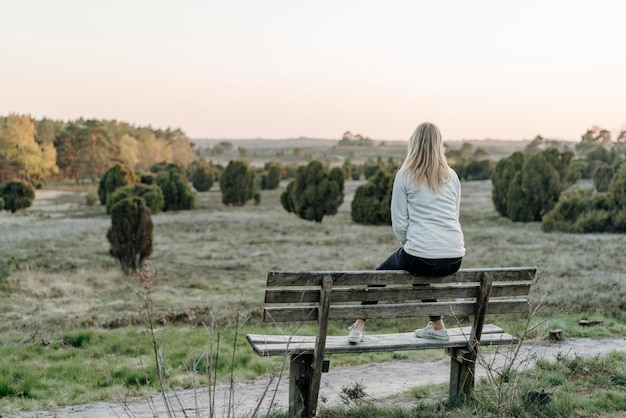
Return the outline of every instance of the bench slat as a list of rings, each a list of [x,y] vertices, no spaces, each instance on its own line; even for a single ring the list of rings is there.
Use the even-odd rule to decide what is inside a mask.
[[[346,302],[373,301],[392,301],[399,302],[411,300],[430,299],[467,298],[476,298],[480,284],[476,283],[468,285],[458,285],[450,284],[438,286],[412,287],[390,287],[380,288],[372,287],[368,288],[361,286],[357,288],[333,288],[331,303]],[[265,303],[319,303],[320,288],[299,289],[287,288],[289,289],[271,288],[266,290]],[[490,297],[525,296],[529,293],[531,282],[504,282],[494,283]]]
[[[309,335],[304,336],[300,335],[287,335],[281,334],[277,335],[269,334],[247,334],[246,337],[250,344],[282,344],[290,342],[293,343],[315,342],[315,336]],[[471,326],[464,327],[448,328],[448,332],[450,336],[457,335],[469,335],[471,331]],[[483,334],[490,334],[503,333],[504,331],[498,326],[494,324],[486,324],[483,329]]]
[[[268,271],[267,287],[280,286],[321,286],[322,278],[326,275],[330,275],[333,280],[333,286],[340,286],[378,284],[420,284],[466,282],[478,282],[483,272],[492,273],[496,281],[519,281],[532,280],[537,269],[533,267],[513,267],[509,268],[463,269],[452,275],[441,277],[419,276],[403,271],[368,270],[358,271],[318,271],[310,272]]]
[[[450,337],[449,341],[443,341],[431,339],[417,338],[413,332],[392,334],[366,335],[366,340],[356,345],[348,344],[346,336],[329,336],[326,340],[325,354],[340,354],[374,352],[405,351],[442,348],[460,348],[468,346],[469,328],[463,329],[449,329]],[[253,342],[248,339],[255,352],[262,356],[280,356],[288,354],[310,354],[314,352],[315,342],[314,337],[310,339],[276,343],[260,342]],[[512,344],[518,342],[518,339],[498,328],[499,332],[484,333],[481,339],[481,346]],[[256,337],[251,337],[255,341]]]
[[[349,305],[336,305],[330,307],[330,320],[352,320],[357,318],[372,319],[387,319],[413,317],[437,315],[451,315],[461,316],[472,315],[474,311],[475,301],[459,301],[446,302],[431,302],[407,304]],[[317,320],[317,306],[297,306],[293,307],[265,307],[263,318],[264,322],[278,322],[313,321]],[[494,314],[523,313],[528,311],[528,301],[524,299],[514,299],[512,300],[490,300],[487,309],[487,313]]]

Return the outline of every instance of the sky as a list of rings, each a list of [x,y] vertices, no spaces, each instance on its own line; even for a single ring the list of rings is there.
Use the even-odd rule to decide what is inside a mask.
[[[578,140],[593,124],[615,132],[626,128],[626,2],[601,0],[456,1],[362,0],[177,0],[0,0],[0,116],[13,113],[64,120],[83,118],[112,119],[155,128],[181,128],[190,138],[233,139],[339,138],[347,131],[380,140],[406,140],[418,124],[426,120],[438,124],[445,139],[533,139],[537,134],[550,139]]]

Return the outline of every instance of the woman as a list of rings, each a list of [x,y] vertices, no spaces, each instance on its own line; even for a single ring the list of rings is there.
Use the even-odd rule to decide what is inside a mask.
[[[392,231],[403,246],[376,268],[380,270],[404,270],[417,274],[431,276],[446,276],[454,273],[460,268],[462,259],[465,254],[464,239],[459,220],[461,187],[457,174],[448,166],[440,132],[435,124],[424,122],[417,127],[410,139],[406,158],[394,179],[391,204]],[[430,321],[424,328],[415,331],[416,337],[448,340],[448,334],[441,316],[431,316]],[[357,319],[350,329],[348,340],[352,345],[364,340],[364,319]],[[436,300],[424,300],[424,302],[433,302]],[[362,302],[371,304],[377,302]]]

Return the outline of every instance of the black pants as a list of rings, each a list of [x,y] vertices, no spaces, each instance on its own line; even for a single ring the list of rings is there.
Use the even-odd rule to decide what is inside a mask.
[[[462,257],[458,258],[434,259],[427,259],[413,256],[405,252],[403,248],[399,248],[396,252],[392,253],[387,259],[376,268],[378,270],[402,270],[421,275],[436,277],[451,275],[459,270],[462,262]],[[429,316],[430,321],[436,321],[441,319],[441,316]],[[364,305],[377,303],[376,301],[362,302]],[[436,302],[435,298],[434,299],[422,300],[422,302]],[[372,285],[369,287],[384,287],[384,285]]]

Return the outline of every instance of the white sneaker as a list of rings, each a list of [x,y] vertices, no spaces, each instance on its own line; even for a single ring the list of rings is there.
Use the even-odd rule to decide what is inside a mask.
[[[356,344],[364,341],[365,337],[363,332],[359,330],[353,330],[351,325],[351,327],[349,327],[350,331],[349,335],[348,336],[348,342],[351,344]]]
[[[449,340],[447,329],[435,330],[431,321],[422,329],[417,329],[414,334],[419,338],[425,338],[436,339],[445,341]]]

